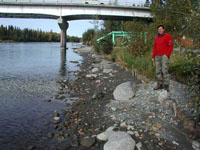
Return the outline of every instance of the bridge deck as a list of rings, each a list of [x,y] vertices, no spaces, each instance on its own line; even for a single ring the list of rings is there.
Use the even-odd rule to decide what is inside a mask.
[[[11,18],[37,18],[58,19],[59,17],[63,17],[69,20],[92,19],[107,20],[105,19],[120,20],[131,20],[134,18],[147,19],[152,18],[150,14],[150,8],[148,7],[144,7],[144,5],[135,6],[135,3],[133,7],[133,5],[127,5],[131,2],[124,1],[126,2],[124,3],[115,4],[107,1],[101,1],[99,0],[100,4],[87,3],[87,4],[84,2],[89,1],[93,1],[91,0],[79,0],[75,1],[69,0],[63,1],[65,0],[14,0],[0,0],[0,17]]]
[[[86,5],[92,5],[99,6],[97,5],[112,6],[126,6],[143,7],[149,7],[149,3],[144,3],[143,1],[139,1],[125,0],[116,3],[114,0],[83,0],[0,0],[0,5],[2,4],[6,4],[10,3],[14,4],[18,3],[21,4],[25,3],[38,4],[55,4],[55,5],[59,4],[63,5],[68,4],[75,5],[73,4]]]

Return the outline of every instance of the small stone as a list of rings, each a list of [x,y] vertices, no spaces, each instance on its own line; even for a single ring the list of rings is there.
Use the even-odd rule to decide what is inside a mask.
[[[57,124],[61,122],[61,118],[59,117],[54,117],[53,121],[54,121],[55,124]]]
[[[178,146],[180,144],[176,142],[177,141],[172,141],[173,144]]]
[[[103,73],[109,73],[113,71],[112,69],[103,69]]]
[[[160,134],[158,133],[155,134],[156,137],[160,137]]]
[[[129,130],[134,130],[134,127],[130,125],[128,125],[127,128]]]
[[[194,150],[200,150],[200,143],[196,141],[193,141],[192,144],[192,148],[193,146]]]
[[[102,81],[100,80],[96,80],[96,83],[100,83]]]
[[[51,138],[55,135],[52,133],[48,133],[48,137]]]
[[[91,147],[95,142],[95,138],[93,137],[87,137],[89,136],[85,137],[80,141],[82,142],[80,142],[82,146],[87,147]]]
[[[60,96],[56,99],[61,99],[61,100],[65,99],[65,96],[63,95]]]
[[[74,139],[71,144],[72,147],[78,147],[79,144],[77,140],[75,139]]]
[[[99,71],[99,69],[97,68],[93,68],[91,72],[93,73]]]
[[[140,136],[138,132],[139,131],[134,131],[134,135],[137,137],[139,137]]]
[[[112,120],[116,120],[117,119],[115,115],[110,115],[110,117]]]
[[[56,129],[58,128],[58,125],[54,125],[53,128]]]
[[[36,148],[36,146],[32,145],[30,146],[28,146],[28,150],[32,150]]]
[[[55,117],[59,117],[59,113],[55,110],[54,109],[53,116]]]
[[[163,144],[163,142],[159,142],[158,145],[162,146]]]
[[[64,92],[65,91],[61,90],[56,93],[58,94],[64,94]]]
[[[88,74],[87,73],[86,78],[96,78],[98,76],[95,74]]]
[[[160,90],[162,91],[158,91],[158,99],[161,103],[164,99],[165,101],[168,97],[168,92],[165,90]]]
[[[120,127],[126,127],[126,123],[124,122],[123,121],[120,125]]]
[[[70,149],[71,145],[68,143],[70,142],[64,141],[60,143],[59,144],[57,148],[56,146],[56,150],[66,150]]]
[[[112,111],[116,111],[118,109],[114,107],[111,107],[111,108]]]
[[[96,54],[92,54],[92,56],[90,57],[95,58],[96,56]]]
[[[115,76],[111,73],[109,73],[109,76]]]
[[[79,72],[74,72],[74,75],[77,76],[79,75]]]

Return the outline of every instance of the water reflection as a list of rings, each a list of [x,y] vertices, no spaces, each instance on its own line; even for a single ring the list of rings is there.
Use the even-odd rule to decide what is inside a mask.
[[[0,98],[0,150],[27,150],[27,146],[32,145],[39,145],[47,147],[54,145],[49,143],[42,137],[46,137],[50,129],[48,125],[43,125],[52,120],[52,111],[57,110],[66,109],[66,106],[61,101],[57,101],[54,97],[55,93],[60,89],[58,83],[56,82],[62,78],[71,80],[75,78],[73,72],[80,69],[78,65],[70,62],[72,60],[81,62],[82,58],[80,56],[73,52],[73,48],[80,47],[72,44],[74,43],[67,43],[68,49],[67,51],[60,50],[60,43],[0,43]],[[50,102],[45,101],[49,98],[53,100]],[[37,148],[37,150],[44,150],[44,148]],[[34,131],[42,131],[38,133]]]
[[[66,74],[66,50],[65,49],[61,49],[61,60],[60,73],[61,76],[65,76]]]

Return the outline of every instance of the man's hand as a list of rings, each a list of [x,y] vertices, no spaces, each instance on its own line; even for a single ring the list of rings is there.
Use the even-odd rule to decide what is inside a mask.
[[[155,60],[156,59],[152,58],[152,64],[154,67]]]

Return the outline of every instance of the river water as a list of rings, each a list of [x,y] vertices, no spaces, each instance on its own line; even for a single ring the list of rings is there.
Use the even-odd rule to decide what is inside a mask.
[[[31,145],[43,144],[45,148],[45,143],[49,145],[49,143],[44,142],[42,139],[50,130],[46,124],[52,120],[52,113],[55,109],[59,111],[68,107],[63,102],[56,100],[52,100],[52,102],[47,102],[48,99],[53,97],[60,87],[57,81],[61,79],[74,80],[73,71],[79,70],[78,64],[70,63],[70,61],[75,60],[81,62],[81,57],[73,52],[73,48],[78,48],[80,45],[73,43],[67,43],[68,51],[67,49],[66,55],[60,48],[60,43],[0,43],[0,150],[21,150],[26,149]]]

